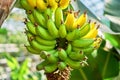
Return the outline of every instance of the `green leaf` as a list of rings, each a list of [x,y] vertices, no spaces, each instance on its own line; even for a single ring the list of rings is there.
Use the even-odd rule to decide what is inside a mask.
[[[107,40],[109,40],[109,41],[111,44],[112,45],[115,47],[120,49],[120,35],[115,35],[107,33],[104,34],[104,35]]]
[[[29,70],[28,65],[28,64],[30,60],[29,58],[26,58],[24,62],[22,64],[19,70],[19,75],[23,76],[27,74]]]
[[[103,78],[109,78],[117,76],[119,73],[119,63],[113,54],[116,54],[114,53],[105,51],[101,48],[99,48],[97,57],[95,58],[97,62],[97,64],[99,67],[100,73],[102,74]]]
[[[69,80],[102,80],[102,76],[101,75],[98,67],[96,63],[96,61],[92,55],[89,55],[88,58],[88,62],[89,66],[87,66],[78,70],[73,70],[71,73],[71,79]]]
[[[7,62],[8,66],[12,69],[11,70],[19,69],[19,64],[15,58],[11,56],[7,53],[5,55],[6,60],[7,58]]]
[[[120,0],[106,0],[105,4],[105,8],[104,13],[106,17],[110,20],[110,27],[113,31],[118,32],[120,32],[120,3],[119,5],[120,1]]]

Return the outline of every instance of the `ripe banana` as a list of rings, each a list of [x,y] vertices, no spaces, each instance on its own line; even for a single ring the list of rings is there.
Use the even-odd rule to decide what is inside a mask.
[[[45,28],[46,28],[46,24],[45,19],[42,14],[42,13],[35,9],[34,8],[33,14],[35,21],[41,26]]]
[[[68,12],[65,22],[66,29],[69,30],[67,31],[73,30],[73,25],[75,21],[74,13],[71,11],[69,12]]]
[[[36,50],[40,50],[43,51],[41,50],[45,51],[44,50],[48,51],[49,50],[53,50],[55,47],[55,45],[49,46],[43,45],[38,43],[37,41],[33,40],[31,42],[30,40],[30,45],[34,47],[32,48],[38,49]]]
[[[65,62],[58,62],[58,69],[60,70],[64,70],[67,66]]]
[[[65,61],[67,57],[67,54],[65,50],[61,48],[59,48],[58,51],[58,55],[61,60]]]
[[[87,13],[85,12],[81,15],[80,16],[75,22],[73,26],[73,28],[82,27],[85,23],[87,20]]]
[[[91,30],[95,28],[96,24],[96,22],[91,22],[90,24],[90,28]]]
[[[30,33],[35,34],[33,35],[37,35],[35,28],[35,25],[30,22],[23,22],[27,25],[26,26]]]
[[[47,5],[49,5],[43,0],[36,0],[36,5],[38,10],[42,12],[46,10],[47,9]]]
[[[51,73],[57,69],[57,63],[53,64],[49,64],[44,67],[45,73]]]
[[[55,23],[58,29],[62,23],[63,21],[64,23],[63,18],[63,13],[61,8],[59,6],[55,11]]]
[[[25,45],[26,49],[31,53],[40,55],[38,54],[40,54],[40,51],[35,50],[32,46],[27,46]]]
[[[36,6],[36,1],[38,0],[27,0],[28,4],[33,8],[37,7]]]
[[[58,38],[59,37],[58,30],[56,26],[52,20],[50,18],[47,22],[47,27],[50,34],[52,36],[55,38]]]
[[[79,33],[80,37],[80,38],[86,35],[90,30],[90,23],[87,23],[81,27],[79,31],[80,31],[80,35]]]
[[[65,38],[67,34],[67,32],[66,28],[64,24],[61,24],[59,28],[59,32],[58,30],[59,35],[61,38]]]
[[[23,8],[28,11],[33,9],[32,8],[28,3],[27,0],[20,0],[20,3]]]
[[[40,26],[36,26],[36,33],[42,38],[46,40],[54,40],[55,38],[49,34],[47,30]]]
[[[49,46],[56,45],[56,40],[45,40],[43,39],[39,36],[35,36],[35,39],[38,43]]]
[[[70,3],[70,0],[60,0],[59,5],[59,7],[63,8],[61,9],[66,9]]]
[[[74,61],[68,57],[65,61],[65,63],[71,67],[73,69],[79,69],[81,66],[79,61]]]
[[[83,59],[84,57],[83,51],[80,50],[76,52],[71,52],[69,55],[69,57],[73,60],[78,60],[78,61]]]
[[[58,6],[58,2],[57,4],[56,0],[48,0],[48,7],[50,7],[54,12]]]
[[[94,39],[79,39],[77,40],[76,40],[71,43],[73,47],[77,47],[81,48],[90,46],[94,41]]]
[[[98,30],[95,28],[93,28],[93,29],[89,31],[87,35],[86,35],[81,38],[92,38],[90,39],[95,38],[96,38],[98,34]]]

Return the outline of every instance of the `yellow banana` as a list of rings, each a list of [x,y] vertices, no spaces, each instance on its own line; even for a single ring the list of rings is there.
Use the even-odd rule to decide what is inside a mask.
[[[95,28],[94,28],[88,32],[88,34],[81,38],[96,38],[98,34],[98,30]]]
[[[47,9],[47,5],[49,5],[43,0],[36,0],[36,4],[38,9],[42,12],[46,10]]]
[[[48,0],[48,7],[50,7],[54,12],[58,6],[58,2],[57,4],[56,0]]]
[[[73,26],[73,28],[82,27],[85,23],[87,20],[87,13],[85,12],[81,15],[80,16],[75,22]]]
[[[36,6],[36,1],[38,0],[27,0],[28,4],[33,8],[37,7]]]
[[[67,15],[65,22],[66,29],[69,31],[72,30],[73,26],[75,20],[74,13],[70,11]]]
[[[93,44],[92,44],[95,49],[98,49],[99,48],[102,41],[102,38],[99,37],[97,38],[96,39]]]
[[[59,7],[63,8],[61,9],[66,9],[70,3],[70,0],[60,0],[59,5]]]
[[[91,30],[95,28],[96,24],[96,22],[91,22],[90,24],[90,28]]]

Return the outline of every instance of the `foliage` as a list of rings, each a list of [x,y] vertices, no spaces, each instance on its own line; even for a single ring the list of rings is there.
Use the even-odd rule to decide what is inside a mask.
[[[41,73],[37,72],[31,73],[29,67],[29,65],[28,65],[30,61],[30,60],[31,59],[27,58],[21,63],[23,64],[19,64],[19,63],[16,58],[13,57],[7,53],[6,52],[5,57],[7,61],[7,64],[11,70],[10,76],[11,80],[41,80]]]

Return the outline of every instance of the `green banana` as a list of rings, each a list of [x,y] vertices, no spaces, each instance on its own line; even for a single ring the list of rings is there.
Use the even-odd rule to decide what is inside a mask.
[[[36,41],[35,40],[31,40],[33,41],[30,41],[30,45],[34,47],[33,48],[37,49],[38,50],[44,50],[42,51],[47,50],[45,51],[53,50],[55,47],[55,45],[51,46],[48,46],[40,44]]]
[[[44,69],[44,68],[48,63],[48,61],[45,60],[43,61],[36,66],[37,71],[38,70],[40,70]]]
[[[31,53],[36,54],[40,54],[40,51],[36,50],[31,46],[26,46],[25,44],[26,49]]]
[[[74,29],[73,31],[68,33],[66,37],[66,38],[68,41],[72,41],[76,39],[78,39],[80,34],[79,33],[79,29]]]
[[[46,22],[44,16],[41,14],[43,13],[41,13],[35,9],[34,8],[33,15],[34,17],[36,22],[43,27],[46,28]]]
[[[30,9],[27,13],[26,11],[27,17],[30,21],[30,22],[34,24],[35,22],[35,20],[31,10]]]
[[[58,30],[59,35],[61,38],[65,38],[67,34],[67,32],[66,28],[64,24],[61,24],[59,28],[59,32]]]
[[[55,38],[50,35],[47,30],[40,26],[36,26],[36,31],[38,35],[42,38],[46,40],[54,40]]]
[[[64,62],[58,62],[58,69],[60,70],[64,70],[67,66],[68,65]]]
[[[55,23],[58,29],[60,27],[61,23],[61,22],[65,22],[63,20],[63,13],[61,8],[59,6],[55,11]]]
[[[40,52],[40,56],[42,59],[46,59],[48,54],[51,54],[46,51],[42,51]]]
[[[44,14],[43,14],[45,18],[46,22],[47,21],[50,19],[52,19],[52,14],[53,16],[52,11],[50,8],[47,8],[44,12]]]
[[[66,53],[69,55],[71,53],[72,49],[72,46],[69,42],[66,49]]]
[[[90,46],[94,41],[94,39],[79,39],[77,40],[76,40],[71,43],[73,47],[77,47],[81,48]]]
[[[29,32],[35,35],[37,35],[35,28],[35,25],[30,22],[23,22],[25,23],[27,28]]]
[[[38,36],[35,36],[36,41],[40,43],[41,44],[49,46],[54,45],[56,45],[56,40],[45,40]]]
[[[74,61],[68,57],[65,61],[65,63],[71,67],[73,69],[79,69],[81,67],[80,62],[76,61]]]
[[[81,36],[79,37],[82,37],[86,35],[90,30],[90,23],[88,23],[84,25],[80,28],[79,32],[80,31],[79,35]]]
[[[58,58],[54,55],[56,54],[48,54],[46,60],[51,63],[55,63],[58,62]]]
[[[23,8],[28,11],[29,10],[33,9],[32,8],[28,3],[27,0],[20,0],[20,3]]]
[[[42,59],[46,59],[47,57],[47,55],[52,54],[54,54],[57,58],[56,54],[56,50],[51,50],[49,51],[42,51],[40,52],[40,56]]]
[[[73,60],[80,60],[84,58],[84,56],[83,51],[80,51],[80,50],[76,52],[71,52],[69,55],[69,57]]]
[[[58,51],[58,55],[61,60],[65,61],[67,57],[67,54],[65,50],[61,48],[59,48]]]
[[[57,69],[57,64],[49,64],[44,67],[45,73],[51,73]]]
[[[58,28],[57,30],[56,26],[52,20],[53,19],[49,19],[47,22],[47,27],[50,34],[52,36],[55,38],[58,38],[59,37],[58,32]]]
[[[91,46],[83,49],[82,49],[84,53],[85,54],[91,54],[95,49],[95,48]]]
[[[25,32],[27,36],[28,41],[32,41],[34,38],[34,34],[33,36],[31,32],[30,34],[30,32],[26,30],[26,32]]]

